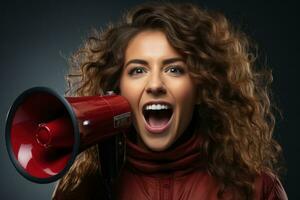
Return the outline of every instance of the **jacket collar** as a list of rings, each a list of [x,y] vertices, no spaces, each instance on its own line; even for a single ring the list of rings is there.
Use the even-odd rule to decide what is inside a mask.
[[[151,174],[158,173],[171,173],[175,171],[189,171],[198,167],[203,166],[201,160],[203,160],[203,153],[201,153],[201,147],[203,142],[202,138],[199,133],[194,133],[192,134],[185,132],[182,137],[180,137],[176,143],[168,149],[160,152],[148,151],[145,150],[133,142],[132,139],[127,139],[127,159],[126,166],[131,169],[143,173]]]

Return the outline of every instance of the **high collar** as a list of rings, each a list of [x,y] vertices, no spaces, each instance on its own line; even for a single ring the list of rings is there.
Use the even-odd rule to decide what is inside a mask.
[[[143,173],[150,174],[171,173],[176,171],[187,172],[196,168],[200,167],[202,162],[203,158],[201,151],[202,141],[201,137],[199,133],[190,134],[188,138],[184,139],[184,137],[179,138],[179,140],[176,145],[174,145],[170,148],[164,151],[157,152],[151,151],[146,151],[136,144],[129,139],[127,139],[127,167],[139,172]]]

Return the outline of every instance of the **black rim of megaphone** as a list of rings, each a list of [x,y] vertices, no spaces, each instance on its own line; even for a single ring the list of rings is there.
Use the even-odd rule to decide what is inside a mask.
[[[7,150],[11,161],[18,172],[24,177],[29,180],[33,182],[40,183],[50,183],[56,181],[66,174],[66,173],[72,165],[79,151],[80,139],[79,130],[76,116],[71,106],[66,99],[51,89],[46,87],[34,87],[24,91],[21,95],[19,95],[12,105],[7,115],[5,132]],[[55,175],[48,178],[39,178],[32,176],[28,173],[24,169],[20,164],[16,158],[13,151],[11,143],[11,129],[12,121],[19,106],[28,96],[38,92],[42,92],[47,93],[54,96],[64,105],[67,110],[72,122],[74,133],[74,143],[70,159],[68,161],[64,169],[59,173]]]

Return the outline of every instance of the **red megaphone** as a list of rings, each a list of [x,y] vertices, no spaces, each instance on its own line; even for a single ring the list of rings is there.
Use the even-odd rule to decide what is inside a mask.
[[[55,181],[62,177],[72,165],[78,153],[89,147],[115,135],[128,129],[131,123],[131,116],[130,105],[124,97],[114,94],[103,96],[73,97],[62,97],[52,90],[44,87],[36,87],[25,91],[17,98],[8,112],[6,124],[6,144],[10,159],[19,173],[29,180],[40,183],[47,183]]]

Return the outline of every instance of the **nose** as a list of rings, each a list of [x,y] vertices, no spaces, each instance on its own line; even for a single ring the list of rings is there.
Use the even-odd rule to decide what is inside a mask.
[[[162,80],[161,79],[160,75],[156,74],[153,74],[149,79],[148,84],[147,82],[146,90],[147,94],[151,94],[155,96],[160,96],[158,95],[166,94],[166,89],[164,84]]]

